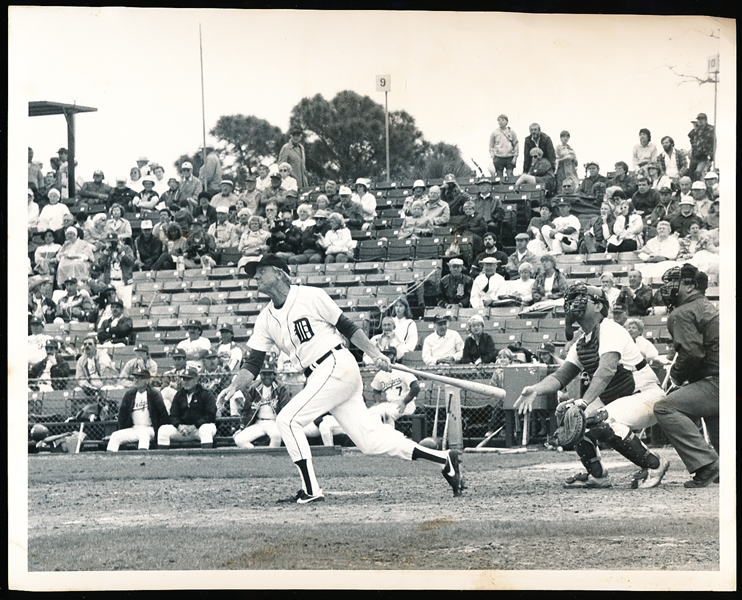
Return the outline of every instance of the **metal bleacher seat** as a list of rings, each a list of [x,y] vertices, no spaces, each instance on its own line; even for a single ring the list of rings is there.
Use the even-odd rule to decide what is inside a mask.
[[[137,337],[139,334],[138,332],[142,332],[147,331],[153,328],[156,324],[156,319],[148,318],[132,318],[132,323],[133,331],[137,332]]]
[[[390,260],[383,265],[384,272],[408,271],[412,271],[413,265],[413,261],[409,260],[405,260],[393,261]]]
[[[324,273],[328,275],[338,275],[344,273],[353,273],[353,263],[334,263],[325,265]]]
[[[200,279],[191,281],[190,290],[188,291],[201,293],[206,292],[210,292],[219,290],[220,284],[220,280],[215,280]]]
[[[362,287],[351,287],[347,288],[346,297],[349,298],[358,298],[366,296],[376,296],[376,286],[364,286]]]
[[[176,317],[165,317],[157,319],[156,326],[156,330],[162,331],[169,330],[182,330],[183,327],[188,319],[184,319]]]
[[[237,273],[236,267],[223,266],[225,267],[219,267],[213,268],[208,274],[209,279],[229,279],[234,277]]]
[[[207,299],[214,303],[225,303],[227,300],[230,292],[214,291],[211,292],[202,292],[199,296],[199,300]]]
[[[538,329],[540,331],[545,330],[549,331],[554,330],[554,331],[559,330],[563,331],[565,326],[565,319],[548,318],[544,319],[540,319]]]
[[[517,317],[520,312],[520,307],[514,306],[491,306],[490,309],[490,319],[495,318],[501,319],[513,318]]]
[[[183,273],[183,278],[187,280],[207,280],[210,270],[206,269],[186,269]]]
[[[372,261],[368,262],[358,262],[353,265],[353,272],[361,274],[368,274],[377,273],[384,270],[385,263],[381,261]]]
[[[338,305],[344,312],[351,311],[356,307],[357,303],[357,297],[350,297],[348,298],[337,298],[332,300]]]
[[[389,273],[368,273],[365,278],[365,283],[368,285],[388,285],[392,279],[392,275]]]
[[[162,291],[166,293],[184,293],[188,291],[190,286],[190,281],[183,281],[176,279],[172,280],[167,280],[159,282],[161,286]]]
[[[155,280],[159,281],[163,281],[176,279],[180,278],[176,270],[161,270],[155,272]]]
[[[347,295],[347,288],[343,287],[331,286],[325,290],[330,297],[334,299],[339,298],[345,298]]]
[[[161,331],[142,331],[137,333],[136,338],[136,343],[144,343],[150,345],[154,343],[159,343],[163,341],[164,337],[164,333]]]
[[[358,253],[357,257],[359,261],[373,261],[386,259],[387,251],[387,243],[382,240],[363,240],[358,243]]]
[[[365,282],[365,275],[361,273],[356,273],[348,272],[343,274],[337,275],[335,282],[337,286],[350,288],[356,286],[363,285]]]
[[[634,264],[642,261],[641,260],[638,255],[638,251],[632,251],[628,252],[619,252],[616,258],[619,263],[627,263]]]
[[[417,240],[409,238],[403,239],[392,238],[387,241],[387,251],[386,260],[395,261],[415,258],[415,249]]]
[[[543,342],[551,342],[554,336],[553,331],[526,332],[528,331],[522,333],[521,343],[527,348],[533,350],[537,349]]]
[[[171,301],[171,294],[158,291],[149,291],[137,295],[139,305],[146,306],[169,304]]]
[[[459,308],[458,313],[458,320],[467,320],[473,316],[478,315],[487,321],[489,318],[489,307],[485,307],[481,308]]]
[[[307,276],[312,275],[325,274],[325,264],[305,264],[303,265],[296,265],[296,275],[305,275]]]
[[[603,253],[597,253],[587,254],[585,258],[586,264],[611,264],[617,262],[617,253],[609,253],[605,252]]]
[[[439,259],[442,253],[442,237],[438,236],[427,238],[421,238],[417,240],[415,251],[415,259]]]
[[[180,309],[180,305],[172,305],[152,306],[149,311],[149,317],[152,319],[157,319],[167,317],[177,317]]]
[[[640,317],[646,329],[647,328],[658,328],[667,326],[668,315],[647,315],[649,316]]]
[[[517,331],[528,332],[532,332],[538,330],[539,320],[535,319],[507,319],[505,322],[505,332],[513,332]]]
[[[458,308],[429,307],[425,309],[424,318],[425,321],[433,321],[438,318],[442,316],[446,316],[450,319],[456,319],[458,315]]]
[[[494,318],[490,316],[489,320],[485,320],[485,330],[491,333],[495,332],[504,333],[505,321],[506,320],[498,318]]]
[[[217,317],[224,314],[237,314],[238,308],[245,305],[245,303],[233,304],[228,302],[224,304],[213,304],[209,306],[208,316],[212,318]]]
[[[603,268],[601,264],[595,265],[597,264],[588,265],[574,264],[569,269],[569,278],[578,278],[582,279],[599,277],[602,273]]]
[[[178,318],[187,318],[200,319],[209,315],[209,312],[211,307],[207,305],[189,305],[185,304],[180,306],[178,313]]]
[[[500,349],[506,346],[520,342],[522,336],[522,332],[500,333],[496,332],[490,334],[492,337],[495,344],[496,348]]]
[[[149,279],[146,280],[134,281],[133,286],[133,291],[139,294],[147,292],[161,291],[163,282],[159,282]]]
[[[170,303],[174,305],[178,304],[193,304],[197,303],[200,297],[200,294],[196,292],[185,292],[181,293],[175,293],[171,295],[170,299]]]

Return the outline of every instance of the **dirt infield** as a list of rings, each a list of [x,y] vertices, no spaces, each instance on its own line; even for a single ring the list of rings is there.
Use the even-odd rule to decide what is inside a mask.
[[[719,486],[693,491],[682,487],[688,475],[671,447],[658,450],[671,461],[671,468],[659,489],[630,490],[629,481],[635,467],[610,450],[603,457],[617,485],[609,490],[562,490],[561,479],[580,468],[574,454],[543,451],[509,455],[464,453],[464,467],[469,489],[456,499],[435,465],[363,456],[355,450],[344,450],[341,455],[316,457],[316,470],[327,501],[305,506],[275,504],[275,500],[298,490],[298,475],[285,454],[220,450],[185,453],[171,451],[29,456],[29,571],[204,570],[251,569],[325,569],[662,570],[710,571],[719,570]]]

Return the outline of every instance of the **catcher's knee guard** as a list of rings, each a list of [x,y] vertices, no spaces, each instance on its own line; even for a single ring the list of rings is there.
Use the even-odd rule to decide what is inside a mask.
[[[630,433],[627,438],[622,439],[615,435],[607,441],[616,451],[636,465],[644,469],[657,469],[660,464],[658,456],[653,453],[649,449],[634,433]]]
[[[598,478],[603,476],[603,469],[599,450],[595,441],[591,437],[589,431],[577,445],[576,443],[574,448],[587,472],[593,476]]]

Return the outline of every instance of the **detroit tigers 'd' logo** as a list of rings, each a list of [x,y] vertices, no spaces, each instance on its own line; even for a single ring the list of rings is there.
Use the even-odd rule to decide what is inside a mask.
[[[297,338],[299,339],[300,343],[304,343],[308,341],[313,337],[314,337],[314,333],[309,322],[307,318],[301,318],[294,321],[294,331]]]

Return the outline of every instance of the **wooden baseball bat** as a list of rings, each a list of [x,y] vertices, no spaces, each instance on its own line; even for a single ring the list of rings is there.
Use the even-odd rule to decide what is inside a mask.
[[[439,386],[437,395],[435,415],[434,418],[433,439],[438,440],[438,427],[439,409],[439,405],[441,390]]]
[[[483,448],[487,442],[488,442],[501,431],[504,427],[505,426],[502,426],[498,428],[498,429],[491,433],[482,440],[476,447],[477,448]]]
[[[428,372],[424,371],[420,371],[405,366],[398,363],[394,363],[391,368],[410,373],[418,377],[432,380],[464,389],[480,394],[488,395],[498,399],[503,399],[506,394],[505,390],[497,387],[477,382],[464,380]]]

